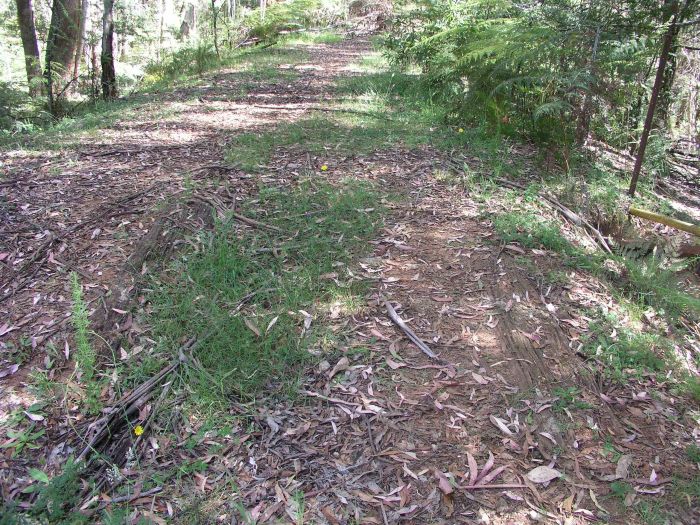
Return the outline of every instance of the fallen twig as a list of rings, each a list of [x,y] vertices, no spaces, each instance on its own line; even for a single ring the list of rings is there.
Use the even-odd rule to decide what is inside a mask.
[[[270,230],[278,232],[282,232],[283,230],[275,226],[269,225],[242,215],[236,212],[231,212],[232,217],[233,217],[239,221],[253,227],[256,227]]]
[[[103,508],[112,504],[118,503],[129,502],[142,497],[146,497],[154,495],[162,492],[162,487],[156,487],[149,490],[142,492],[136,492],[132,494],[128,495],[120,496],[110,499],[110,501],[105,503],[100,507]]]
[[[480,484],[469,486],[458,486],[458,488],[466,490],[491,489],[501,489],[524,488],[530,488],[526,485],[520,484],[490,484],[478,485]]]
[[[101,442],[114,433],[113,431],[120,417],[126,417],[138,410],[138,407],[151,397],[156,386],[162,382],[168,375],[188,359],[184,352],[190,352],[195,348],[197,340],[193,337],[180,348],[177,358],[157,374],[124,396],[111,407],[103,411],[107,414],[90,425],[88,429],[95,429],[91,439],[82,439],[85,445],[78,457],[78,461],[89,458],[91,453],[96,451]]]
[[[425,344],[399,316],[389,301],[385,299],[385,306],[391,319],[409,338],[419,349],[429,357],[436,360],[438,356]]]
[[[351,402],[336,398],[332,398],[315,392],[306,390],[303,390],[300,392],[312,397],[316,397],[324,400],[330,402],[356,407],[361,407],[362,405],[358,403]]]

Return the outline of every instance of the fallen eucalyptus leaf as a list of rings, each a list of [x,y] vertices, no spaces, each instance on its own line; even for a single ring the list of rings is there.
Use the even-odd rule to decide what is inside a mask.
[[[561,477],[563,475],[555,469],[551,468],[547,466],[538,466],[527,473],[527,478],[531,481],[535,483],[545,483]]]

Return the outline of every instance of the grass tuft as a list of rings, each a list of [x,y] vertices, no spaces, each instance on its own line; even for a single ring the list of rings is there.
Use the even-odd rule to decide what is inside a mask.
[[[83,380],[87,382],[92,380],[96,363],[96,354],[90,342],[89,333],[89,320],[87,306],[83,298],[81,287],[76,272],[70,274],[72,297],[73,301],[72,308],[72,322],[75,329],[75,336],[76,350],[75,357],[77,366],[81,372]]]
[[[281,228],[284,233],[264,232],[240,233],[229,220],[219,224],[215,232],[202,240],[202,249],[185,254],[170,270],[170,279],[159,287],[151,298],[157,334],[166,347],[176,349],[186,339],[194,335],[201,337],[215,327],[195,355],[202,367],[192,377],[200,401],[215,403],[231,396],[250,399],[262,392],[281,392],[295,381],[302,367],[313,356],[308,350],[323,348],[328,335],[318,320],[322,315],[322,305],[342,296],[359,296],[363,286],[348,277],[345,266],[358,254],[367,250],[366,242],[379,226],[380,196],[370,185],[345,180],[333,186],[325,182],[306,180],[291,192],[270,188],[262,189],[255,209],[246,210],[246,214]],[[268,213],[261,217],[256,210],[264,210]]]
[[[573,249],[572,245],[562,234],[558,225],[552,221],[546,220],[532,212],[519,211],[515,212],[499,214],[493,217],[494,228],[501,239],[506,243],[517,242],[528,248],[543,248],[560,253],[571,253]]]
[[[614,379],[623,380],[630,375],[640,375],[646,373],[661,373],[667,371],[673,364],[672,343],[661,335],[636,331],[617,326],[613,317],[601,317],[590,324],[584,347],[584,352],[595,356],[607,366],[606,370]]]

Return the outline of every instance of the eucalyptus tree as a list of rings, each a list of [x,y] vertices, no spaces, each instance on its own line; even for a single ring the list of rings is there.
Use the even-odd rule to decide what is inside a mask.
[[[42,75],[39,46],[38,44],[34,19],[34,12],[31,0],[16,0],[17,13],[21,39],[23,48],[29,91],[32,96],[40,94],[42,90]]]

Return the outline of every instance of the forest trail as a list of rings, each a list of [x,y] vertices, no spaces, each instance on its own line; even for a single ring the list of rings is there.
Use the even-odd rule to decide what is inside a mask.
[[[297,78],[264,80],[242,94],[238,72],[207,73],[199,84],[154,97],[138,120],[118,121],[57,152],[48,149],[6,155],[1,193],[7,204],[2,210],[1,337],[26,336],[33,358],[19,369],[4,365],[1,417],[27,395],[28,372],[50,356],[59,361],[72,352],[68,271],[78,272],[90,308],[92,328],[110,341],[133,346],[147,330],[132,313],[141,303],[137,281],[159,264],[156,258],[187,243],[187,233],[212,226],[211,204],[226,211],[255,196],[259,182],[293,186],[303,169],[332,181],[348,177],[370,182],[402,198],[388,203],[384,227],[368,255],[350,268],[354,276],[373,283],[361,309],[350,314],[332,310],[328,323],[347,338],[339,355],[308,372],[296,400],[254,406],[254,426],[240,426],[227,436],[205,435],[193,449],[181,445],[196,432],[183,426],[183,435],[159,441],[147,455],[155,465],[200,460],[205,468],[165,489],[159,497],[136,500],[152,514],[167,517],[176,501],[175,521],[183,523],[405,523],[583,523],[604,518],[616,523],[635,523],[625,510],[638,493],[611,494],[610,481],[623,480],[643,492],[660,493],[684,466],[682,444],[691,442],[690,432],[670,397],[649,394],[636,385],[612,386],[576,351],[589,321],[584,310],[611,299],[601,284],[563,266],[557,254],[500,242],[473,193],[443,181],[439,175],[454,168],[454,156],[427,146],[396,146],[365,154],[346,154],[341,147],[319,155],[304,152],[304,144],[276,150],[257,179],[226,161],[226,146],[241,132],[262,132],[320,111],[336,111],[334,81],[355,74],[352,66],[370,51],[369,42],[360,39],[305,47],[309,56],[301,63],[276,65],[280,70],[293,70]],[[385,299],[438,357],[429,358],[389,320]],[[567,274],[567,280],[555,284],[541,278],[549,271]],[[4,465],[3,483],[12,490],[11,465]],[[50,341],[55,354],[43,350]]]
[[[74,271],[81,275],[97,330],[130,330],[131,317],[114,310],[129,310],[134,288],[134,272],[138,275],[151,252],[171,248],[178,221],[192,221],[191,228],[204,227],[211,218],[209,212],[180,198],[196,185],[201,193],[213,192],[224,203],[232,204],[255,185],[247,174],[229,167],[224,158],[226,144],[238,133],[263,130],[300,116],[311,106],[333,100],[327,83],[360,56],[367,43],[350,44],[339,53],[329,53],[322,44],[314,49],[309,62],[281,64],[279,69],[296,71],[299,77],[290,82],[284,77],[273,81],[253,82],[253,90],[241,90],[241,84],[250,80],[238,71],[209,73],[193,86],[134,98],[135,111],[129,105],[113,124],[71,135],[70,128],[26,149],[7,152],[3,159],[0,190],[4,204],[1,213],[0,315],[4,318],[0,336],[21,332],[35,348],[70,331],[70,289],[65,272]],[[21,369],[16,371],[15,379],[26,377]]]

